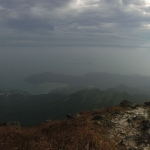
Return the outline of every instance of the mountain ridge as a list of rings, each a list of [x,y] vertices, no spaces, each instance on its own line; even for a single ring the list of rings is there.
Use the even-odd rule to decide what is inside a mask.
[[[150,95],[145,95],[137,94],[133,95],[129,94],[126,92],[112,92],[105,90],[105,91],[95,88],[93,89],[84,89],[71,94],[61,93],[54,92],[46,94],[38,95],[18,96],[14,95],[9,98],[10,97],[7,98],[3,95],[0,96],[0,108],[1,112],[0,117],[0,122],[6,122],[12,120],[16,120],[20,122],[23,126],[30,126],[35,125],[48,119],[53,120],[62,119],[66,118],[66,114],[70,113],[74,115],[78,112],[86,110],[98,109],[102,108],[106,108],[110,106],[118,105],[123,99],[126,99],[131,101],[135,103],[142,103],[150,100]]]

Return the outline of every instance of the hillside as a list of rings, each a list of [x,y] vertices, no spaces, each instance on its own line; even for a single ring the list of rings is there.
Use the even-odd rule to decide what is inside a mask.
[[[46,123],[43,123],[37,126],[28,128],[14,127],[10,126],[0,127],[0,136],[1,134],[0,143],[0,149],[7,150],[13,150],[11,149],[22,150],[58,150],[62,149],[69,150],[127,150],[131,149],[142,150],[146,150],[150,148],[149,144],[150,144],[149,138],[150,136],[150,125],[149,114],[150,110],[149,103],[146,103],[142,105],[136,105],[130,102],[125,100],[119,106],[109,107],[106,109],[102,109],[87,111],[80,112],[72,119],[67,119],[54,121],[50,121]]]
[[[81,111],[88,110],[104,108],[106,108],[110,106],[118,105],[123,99],[127,99],[133,102],[138,103],[142,103],[150,100],[150,96],[148,95],[141,95],[139,94],[131,95],[125,92],[116,92],[108,90],[104,91],[97,89],[85,89],[76,92],[72,94],[60,93],[62,92],[58,93],[56,91],[51,92],[48,94],[36,95],[24,94],[14,91],[10,94],[12,92],[8,91],[2,93],[4,94],[1,93],[0,98],[0,123],[12,121],[18,121],[20,122],[22,126],[32,126],[40,123],[48,119],[53,120],[62,119],[66,118],[66,114],[70,113],[73,115]]]

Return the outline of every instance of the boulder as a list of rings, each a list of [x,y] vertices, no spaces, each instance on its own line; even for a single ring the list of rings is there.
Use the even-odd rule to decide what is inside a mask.
[[[67,119],[73,119],[73,118],[72,114],[67,114]]]
[[[18,127],[20,127],[20,123],[17,121],[11,121],[7,123],[7,126]]]
[[[143,120],[142,124],[143,126],[143,128],[148,129],[150,129],[150,121],[148,120]]]
[[[144,105],[146,106],[150,106],[150,102],[145,102]]]
[[[130,107],[135,108],[137,106],[135,104],[127,100],[123,100],[119,105],[119,106],[124,107]]]

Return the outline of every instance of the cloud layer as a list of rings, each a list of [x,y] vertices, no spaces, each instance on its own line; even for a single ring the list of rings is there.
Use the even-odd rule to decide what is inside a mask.
[[[129,0],[131,1],[123,0],[35,0],[0,0],[0,39],[4,42],[6,37],[7,41],[9,36],[11,40],[16,39],[24,39],[23,42],[28,41],[37,41],[38,37],[42,41],[46,40],[43,37],[52,39],[52,41],[56,39],[63,39],[67,38],[70,39],[70,36],[80,36],[97,35],[101,36],[106,35],[113,35],[119,37],[129,37],[149,40],[150,36],[149,32],[150,26],[150,0]]]

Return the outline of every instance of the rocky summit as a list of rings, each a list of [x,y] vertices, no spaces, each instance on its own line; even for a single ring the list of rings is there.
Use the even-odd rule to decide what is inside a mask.
[[[10,150],[14,149],[21,150],[67,150],[150,150],[150,107],[149,102],[139,105],[137,105],[127,100],[123,100],[118,106],[114,106],[103,109],[92,109],[94,110],[80,112],[74,116],[70,114],[66,115],[66,119],[60,120],[51,121],[47,121],[36,126],[27,128],[23,127],[12,126],[12,125],[0,127],[0,149],[5,150]]]
[[[110,133],[109,137],[112,138],[116,138],[119,142],[117,145],[117,147],[123,148],[130,150],[138,149],[139,150],[149,150],[150,148],[150,126],[149,113],[149,109],[145,106],[138,106],[133,109],[133,108],[129,107],[134,105],[132,104],[130,104],[127,109],[126,111],[118,113],[118,114],[114,116],[111,120],[114,124],[114,125],[111,130],[110,128]]]

